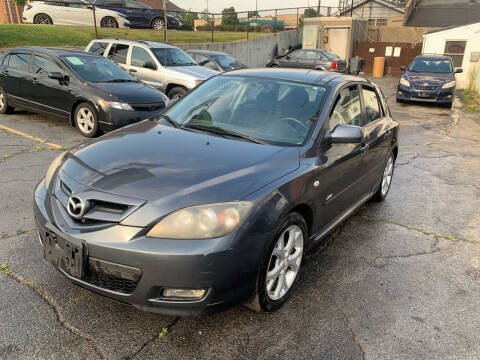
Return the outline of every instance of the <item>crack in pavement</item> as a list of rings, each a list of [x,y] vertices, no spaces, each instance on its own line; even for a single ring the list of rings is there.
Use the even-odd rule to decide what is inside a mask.
[[[358,340],[355,332],[351,326],[350,322],[344,311],[339,307],[338,307],[340,312],[342,315],[344,319],[345,326],[347,327],[351,334],[354,342],[359,348],[362,354],[362,359],[364,360],[366,359],[366,355],[364,350],[362,346]]]
[[[153,336],[140,346],[140,348],[133,353],[124,357],[123,359],[126,360],[131,360],[138,356],[146,347],[154,343],[155,341],[156,340],[161,338],[170,332],[170,331],[177,323],[177,322],[181,319],[177,316],[172,322],[165,327],[157,334]]]
[[[14,237],[19,236],[23,234],[32,232],[36,229],[31,228],[24,230],[20,230],[15,234],[3,234],[1,237],[0,235],[0,240]]]
[[[59,306],[50,294],[49,294],[42,288],[38,285],[26,279],[22,276],[13,271],[7,264],[0,265],[0,270],[8,277],[19,283],[28,287],[33,290],[36,294],[46,302],[56,315],[57,320],[60,325],[72,334],[77,336],[81,338],[90,343],[95,351],[101,359],[106,359],[106,355],[104,351],[95,341],[93,337],[85,333],[71,325],[62,315],[61,310]]]

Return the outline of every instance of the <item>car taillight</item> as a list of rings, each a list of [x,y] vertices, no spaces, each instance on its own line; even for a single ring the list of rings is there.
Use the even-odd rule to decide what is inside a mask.
[[[24,8],[24,10],[29,10],[33,7],[29,4],[26,4]]]
[[[337,69],[337,61],[335,60],[333,61],[332,61],[331,65],[331,69]]]

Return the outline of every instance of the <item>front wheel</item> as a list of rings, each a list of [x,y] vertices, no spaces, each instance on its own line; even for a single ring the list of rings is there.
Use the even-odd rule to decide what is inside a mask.
[[[8,104],[8,100],[6,94],[2,88],[0,86],[0,114],[4,114],[8,113],[12,111],[12,109]]]
[[[98,116],[97,112],[93,107],[93,106],[87,103],[81,103],[76,109],[74,116],[75,116],[75,123],[78,129],[83,136],[91,138],[97,135],[99,131],[98,124]]]
[[[104,28],[118,28],[119,26],[117,21],[113,17],[107,16],[101,20],[101,27]]]
[[[157,30],[164,30],[165,26],[164,24],[164,20],[160,18],[155,18],[152,22],[152,29]]]
[[[379,202],[385,199],[389,191],[393,177],[395,159],[393,153],[391,153],[386,163],[382,177],[381,182],[376,192],[372,198],[372,200]]]
[[[187,92],[186,88],[178,86],[176,86],[169,91],[167,95],[171,100],[175,100],[176,101],[183,97],[186,93]]]
[[[245,305],[255,311],[259,311],[271,312],[280,308],[291,296],[298,281],[298,277],[301,267],[308,235],[306,223],[303,217],[298,213],[293,212],[287,215],[278,228],[276,235],[267,252],[260,269],[258,277],[256,291],[252,299]]]
[[[41,13],[42,14],[37,14],[34,18],[34,24],[39,24],[52,25],[53,23],[51,17],[45,14]]]

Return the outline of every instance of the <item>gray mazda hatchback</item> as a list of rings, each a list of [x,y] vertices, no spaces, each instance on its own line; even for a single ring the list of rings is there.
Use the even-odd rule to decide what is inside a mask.
[[[393,120],[381,90],[369,81],[361,78],[317,71],[272,69],[252,69],[228,72],[211,78],[171,106],[161,115],[115,131],[95,140],[74,147],[56,158],[35,190],[34,212],[44,257],[74,283],[99,294],[133,305],[139,309],[169,314],[192,315],[212,313],[242,303],[258,311],[273,311],[283,305],[293,294],[307,251],[317,244],[333,229],[369,199],[380,201],[386,197],[392,181],[395,160],[398,152],[398,124]]]

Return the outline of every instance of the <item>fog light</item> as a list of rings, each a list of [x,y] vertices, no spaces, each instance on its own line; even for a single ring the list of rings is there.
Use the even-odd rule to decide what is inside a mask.
[[[445,97],[449,99],[452,98],[452,95],[448,95],[449,96]]]
[[[402,91],[398,91],[399,96],[400,95],[403,95],[403,92]]]
[[[166,288],[163,291],[162,296],[163,298],[182,299],[188,299],[192,300],[196,299],[200,299],[205,295],[206,291],[205,289],[180,289],[170,288]]]

